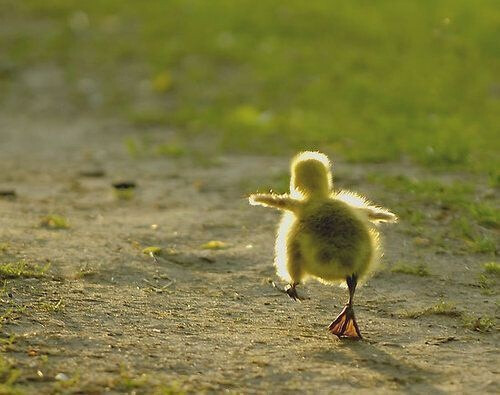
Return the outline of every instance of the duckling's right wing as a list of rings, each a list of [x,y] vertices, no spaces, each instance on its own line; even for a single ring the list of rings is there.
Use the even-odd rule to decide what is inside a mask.
[[[369,220],[373,222],[397,222],[398,219],[396,215],[389,211],[383,208],[379,207],[372,206],[370,207],[360,209],[367,215]]]
[[[296,200],[287,195],[267,194],[252,194],[249,198],[249,203],[252,205],[261,205],[267,207],[271,207],[276,208],[282,210],[295,211],[299,207],[300,203]]]

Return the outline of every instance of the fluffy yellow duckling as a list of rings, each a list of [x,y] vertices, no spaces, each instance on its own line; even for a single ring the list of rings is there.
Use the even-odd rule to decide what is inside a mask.
[[[330,324],[329,330],[340,338],[344,337],[362,339],[355,317],[353,307],[353,298],[358,281],[365,279],[374,269],[380,257],[379,237],[374,225],[378,222],[395,222],[398,218],[387,210],[373,205],[361,196],[345,191],[333,189],[330,163],[326,155],[310,151],[300,153],[292,160],[291,169],[290,194],[281,195],[273,194],[254,194],[249,197],[250,204],[276,208],[285,211],[278,230],[275,248],[275,265],[279,276],[290,284],[284,290],[294,300],[300,300],[295,287],[309,278],[314,278],[326,284],[333,284],[345,281],[349,290],[349,301],[337,318]]]

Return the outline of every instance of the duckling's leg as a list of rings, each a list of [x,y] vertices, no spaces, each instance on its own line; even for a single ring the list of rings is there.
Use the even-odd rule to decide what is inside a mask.
[[[297,292],[296,287],[299,283],[291,283],[293,284],[288,284],[284,289],[285,293],[294,301],[299,301],[299,302],[303,300],[303,298],[299,296]]]
[[[290,282],[285,288],[284,290],[290,298],[294,301],[302,302],[305,298],[299,296],[297,292],[296,287],[300,282],[303,278],[303,268],[302,270],[303,261],[302,254],[298,243],[295,239],[295,241],[289,241],[289,244],[287,248],[286,270],[289,274]]]
[[[346,280],[349,290],[349,302],[335,320],[330,324],[329,329],[331,333],[341,338],[363,339],[362,337],[355,318],[353,306],[353,299],[357,282],[357,275],[353,275],[346,278]]]
[[[282,288],[275,283],[274,281],[270,281],[270,284],[275,288],[281,292],[286,293],[293,301],[297,301],[300,302],[306,298],[299,296],[297,292],[296,287],[300,283],[295,283],[289,284]]]

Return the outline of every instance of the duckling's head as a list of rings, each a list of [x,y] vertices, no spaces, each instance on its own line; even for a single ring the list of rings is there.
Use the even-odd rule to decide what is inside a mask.
[[[292,160],[291,169],[290,191],[292,196],[298,198],[303,197],[307,198],[312,197],[328,197],[332,189],[332,178],[330,170],[330,163],[327,156],[318,152],[306,151],[299,154]]]

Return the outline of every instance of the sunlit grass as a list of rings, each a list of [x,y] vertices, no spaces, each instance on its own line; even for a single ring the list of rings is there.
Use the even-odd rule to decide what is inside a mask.
[[[425,316],[431,316],[435,315],[440,316],[444,316],[461,319],[463,327],[472,330],[480,332],[490,332],[495,326],[495,318],[488,316],[475,316],[461,311],[456,308],[454,304],[445,301],[441,301],[438,303],[429,307],[417,310],[405,311],[399,315],[403,318],[409,318],[416,319]]]
[[[212,240],[205,243],[200,246],[202,249],[215,250],[225,249],[229,247],[229,244],[225,242],[218,240]]]
[[[471,330],[482,332],[488,332],[492,330],[495,326],[495,318],[488,316],[477,317],[469,315],[463,315],[463,323],[465,327]]]
[[[500,264],[496,262],[488,262],[482,265],[484,271],[478,275],[478,284],[481,290],[481,293],[485,295],[495,295],[498,291],[498,285],[500,278]]]
[[[417,276],[422,277],[426,277],[430,275],[429,269],[426,264],[421,263],[416,265],[412,265],[402,262],[398,262],[391,268],[391,272],[395,273],[399,273]]]
[[[373,173],[368,175],[368,180],[383,187],[395,196],[404,196],[404,200],[399,198],[394,209],[400,213],[401,221],[409,224],[418,229],[423,225],[428,225],[440,222],[448,225],[444,236],[462,241],[466,249],[472,253],[493,254],[498,250],[495,242],[495,234],[500,226],[500,210],[493,206],[493,201],[481,199],[476,186],[469,182],[453,182],[447,183],[433,179],[425,179],[411,178],[403,175],[391,176]],[[440,212],[429,215],[434,210]]]
[[[21,261],[6,263],[0,263],[0,279],[18,278],[22,277],[27,278],[38,278],[43,277],[46,273],[50,266],[50,262],[43,266],[27,263],[26,261],[20,260]]]
[[[0,393],[16,395],[17,394],[22,394],[23,392],[15,387],[15,383],[18,379],[21,373],[11,362],[4,357],[5,356],[0,355]]]
[[[271,191],[275,192],[280,194],[289,192],[290,188],[290,175],[288,171],[284,172],[281,172],[274,174],[263,175],[257,178],[253,177],[245,178],[241,180],[240,185],[240,189],[244,194],[253,193],[267,193]]]
[[[497,262],[488,262],[483,265],[484,271],[488,274],[494,275],[496,276],[500,276],[500,264]]]
[[[68,229],[70,226],[68,220],[63,216],[55,214],[51,214],[44,217],[40,220],[40,226],[50,229]]]
[[[459,317],[463,314],[458,310],[457,310],[454,304],[445,301],[441,301],[441,302],[429,307],[417,310],[407,311],[402,313],[401,316],[404,318],[418,318],[424,316],[439,315],[444,316],[455,317]]]
[[[6,253],[10,248],[10,244],[6,242],[0,242],[0,253]]]
[[[15,34],[3,35],[1,44],[12,76],[21,76],[26,69],[51,64],[63,70],[72,104],[80,110],[96,108],[129,120],[141,127],[164,126],[175,130],[188,141],[201,135],[211,135],[223,151],[286,153],[300,149],[320,148],[353,161],[373,162],[392,161],[406,157],[419,164],[436,169],[463,169],[488,172],[493,183],[498,178],[498,130],[500,107],[496,70],[500,67],[497,55],[499,9],[494,1],[475,2],[447,0],[439,2],[400,2],[388,1],[349,3],[323,1],[255,2],[245,0],[236,2],[195,0],[149,1],[139,6],[134,0],[79,2],[75,0],[23,1],[6,0],[3,22],[15,27]],[[1,81],[7,92],[16,78]]]

